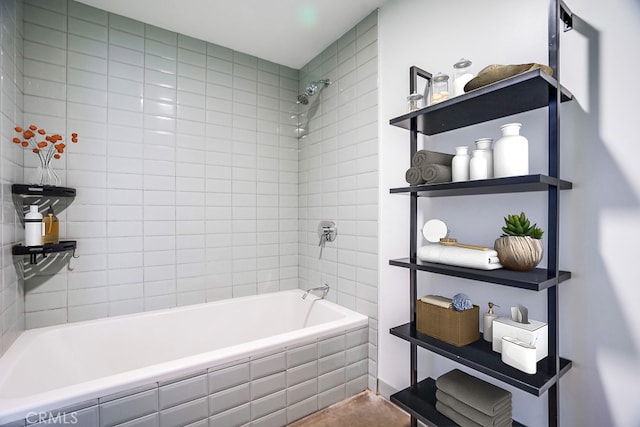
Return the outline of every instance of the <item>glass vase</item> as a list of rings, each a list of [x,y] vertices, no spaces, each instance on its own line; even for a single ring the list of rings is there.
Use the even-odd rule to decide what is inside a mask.
[[[31,179],[31,183],[36,185],[59,186],[61,185],[61,179],[54,169],[50,164],[52,157],[47,158],[39,153],[38,157],[40,164],[37,168],[33,174]]]

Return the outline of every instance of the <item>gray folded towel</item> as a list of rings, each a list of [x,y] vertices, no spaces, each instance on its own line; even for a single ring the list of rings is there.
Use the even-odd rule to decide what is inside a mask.
[[[411,185],[418,185],[426,183],[422,177],[422,172],[420,168],[418,167],[410,167],[406,172],[405,176],[405,180]]]
[[[449,395],[441,390],[436,390],[436,399],[443,404],[460,414],[484,427],[495,427],[499,425],[502,425],[512,420],[512,410],[511,401],[493,417],[491,417],[481,412]]]
[[[449,166],[438,164],[427,164],[420,168],[421,172],[421,176],[423,180],[427,183],[435,183],[450,182],[452,178],[451,166]]]
[[[462,427],[482,427],[482,425],[477,423],[461,414],[439,401],[436,401],[436,410],[452,420],[458,425]],[[509,419],[502,422],[494,427],[512,427],[512,421],[510,417]]]
[[[438,152],[427,150],[419,150],[413,155],[411,165],[419,167],[430,164],[438,164],[442,165],[451,166],[451,163],[454,156],[450,154]]]
[[[455,369],[436,379],[436,387],[449,395],[487,415],[492,417],[499,413],[501,409],[504,409],[506,402],[511,402],[511,393],[505,390],[456,369]]]

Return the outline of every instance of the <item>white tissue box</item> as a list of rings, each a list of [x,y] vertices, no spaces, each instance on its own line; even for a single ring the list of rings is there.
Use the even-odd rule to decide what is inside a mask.
[[[513,321],[511,318],[501,317],[493,321],[492,349],[497,352],[502,353],[502,337],[509,337],[514,338],[525,343],[536,347],[536,362],[548,356],[548,327],[547,323],[542,322],[530,319],[528,324],[524,324]]]

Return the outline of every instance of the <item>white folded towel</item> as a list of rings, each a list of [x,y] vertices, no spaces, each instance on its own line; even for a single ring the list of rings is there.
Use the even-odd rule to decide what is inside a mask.
[[[417,252],[417,256],[420,260],[437,263],[486,270],[492,270],[502,268],[495,250],[481,251],[479,250],[436,244],[424,246],[419,248]]]
[[[435,295],[425,295],[419,299],[423,302],[438,306],[444,308],[448,309],[453,308],[452,299],[446,297]]]

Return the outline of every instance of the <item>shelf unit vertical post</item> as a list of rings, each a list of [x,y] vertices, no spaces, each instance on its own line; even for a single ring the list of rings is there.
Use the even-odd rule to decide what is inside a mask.
[[[409,257],[412,263],[417,261],[417,225],[418,203],[418,193],[413,191],[410,195],[410,216]],[[410,321],[412,325],[415,325],[416,317],[417,284],[417,271],[413,269],[409,270],[410,278],[410,289],[409,293]],[[411,94],[417,91],[417,77],[424,77],[427,81],[427,90],[430,84],[431,74],[415,66],[410,67],[409,84],[409,93]],[[418,130],[417,117],[413,117],[410,122],[410,152],[409,165],[417,150],[417,140]],[[410,347],[410,384],[413,385],[417,384],[417,345],[411,342]],[[411,427],[417,427],[417,419],[411,414]],[[429,91],[425,90],[425,102]]]
[[[558,329],[559,313],[559,293],[558,289],[559,265],[559,219],[560,191],[559,186],[550,186],[548,190],[548,216],[547,239],[548,243],[547,260],[549,274],[553,275],[556,286],[552,286],[547,289],[547,312],[549,327],[548,357],[549,371],[555,373],[556,381],[548,391],[548,426],[558,426],[559,394],[559,378],[560,366]],[[548,118],[548,162],[549,176],[559,179],[560,175],[560,109],[561,91],[559,62],[560,58],[560,21],[564,20],[567,27],[571,27],[566,21],[567,14],[561,0],[550,0],[548,14],[548,62],[558,83],[555,87],[549,87]]]

